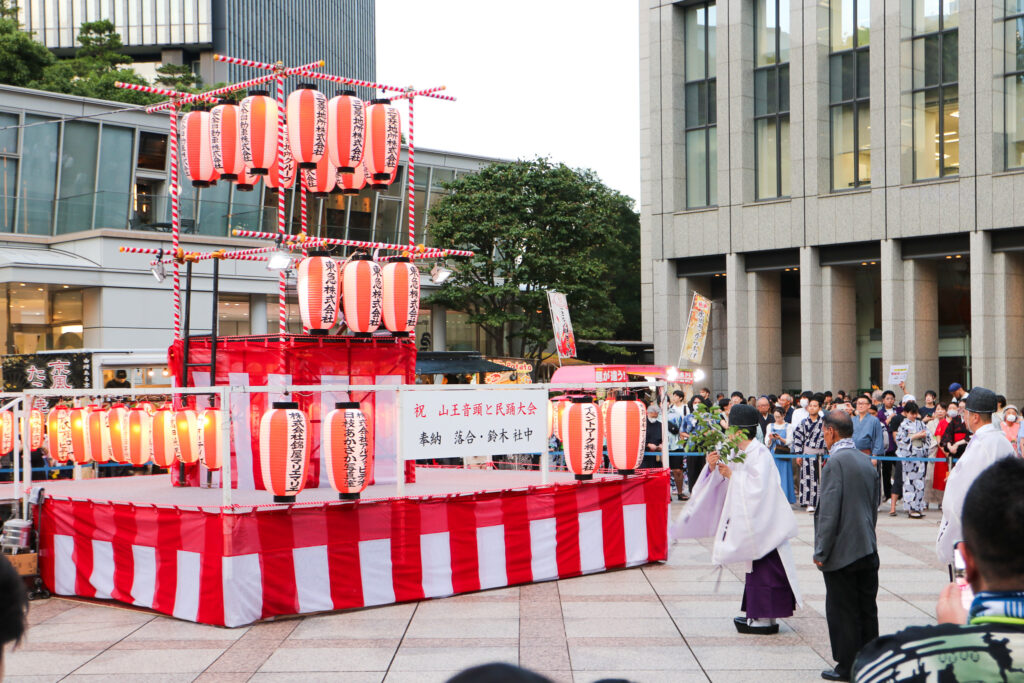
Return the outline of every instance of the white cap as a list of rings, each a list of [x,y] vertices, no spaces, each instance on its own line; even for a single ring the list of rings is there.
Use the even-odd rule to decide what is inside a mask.
[[[917,399],[913,395],[909,394],[905,394],[901,400],[901,404],[905,404],[912,401],[916,403]]]

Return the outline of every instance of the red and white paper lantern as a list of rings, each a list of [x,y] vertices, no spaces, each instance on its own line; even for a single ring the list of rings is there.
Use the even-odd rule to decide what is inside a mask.
[[[220,410],[212,408],[207,408],[202,413],[199,419],[200,424],[197,434],[199,438],[199,448],[203,463],[208,470],[220,470],[223,465],[223,456],[220,436],[222,415]]]
[[[213,162],[213,155],[211,149],[211,122],[210,113],[205,111],[192,111],[185,115],[182,120],[180,136],[182,153],[181,157],[185,172],[191,181],[193,187],[202,188],[210,186],[219,176]]]
[[[256,175],[263,175],[267,174],[277,155],[278,109],[277,102],[264,90],[250,90],[249,95],[240,103],[240,127],[242,158],[245,165]]]
[[[152,417],[146,409],[138,407],[128,411],[128,436],[127,434],[129,460],[132,465],[139,467],[143,466],[152,459]]]
[[[89,437],[88,422],[91,410],[86,407],[71,408],[70,415],[72,450],[72,458],[77,465],[84,465],[90,463],[93,459],[91,452],[91,441]]]
[[[326,155],[328,119],[327,100],[325,95],[317,90],[316,85],[309,83],[300,83],[297,89],[287,97],[286,114],[290,132],[290,145],[292,154],[300,169],[309,169],[316,168],[317,162]]]
[[[173,410],[166,408],[160,408],[153,417],[152,426],[152,433],[153,445],[152,456],[155,466],[162,468],[168,468],[172,466],[176,458],[176,446],[174,438],[175,424],[175,414]]]
[[[12,452],[14,449],[15,423],[13,413],[9,410],[0,411],[0,455],[6,455]]]
[[[211,150],[214,169],[219,173],[220,177],[226,180],[238,180],[245,171],[245,165],[242,158],[241,145],[240,108],[236,105],[232,104],[221,104],[213,107],[210,112],[210,132]]]
[[[334,188],[337,176],[337,172],[325,155],[312,168],[299,171],[305,174],[305,179],[307,188],[314,198],[326,198]]]
[[[249,172],[249,169],[245,168],[241,174],[237,178],[235,187],[238,191],[247,192],[253,191],[261,176]]]
[[[196,411],[192,409],[183,409],[175,411],[175,423],[174,440],[176,448],[176,454],[183,463],[192,464],[199,461],[200,457],[197,432],[198,426],[198,417]]]
[[[338,491],[342,500],[358,500],[361,492],[366,488],[368,479],[368,439],[366,419],[358,402],[335,403],[335,409],[325,416],[323,424],[323,437],[321,441],[322,461],[328,469],[329,478],[332,488]]]
[[[296,174],[296,169],[289,145],[289,132],[286,124],[283,129],[284,141],[283,152],[277,156],[271,165],[265,179],[266,187],[276,191],[286,190],[292,188],[295,182]]]
[[[299,263],[297,275],[297,293],[303,326],[309,329],[310,334],[319,335],[327,334],[337,321],[338,309],[340,304],[341,280],[340,265],[324,251],[314,251]]]
[[[341,173],[352,174],[363,161],[366,125],[365,103],[351,90],[337,91],[336,96],[328,100],[328,125],[327,148],[330,162]]]
[[[549,437],[554,436],[558,438],[559,442],[564,442],[562,431],[562,418],[566,409],[570,404],[570,400],[554,400],[550,402],[549,413]]]
[[[370,174],[371,188],[379,190],[386,189],[393,181],[396,175],[400,151],[400,116],[397,108],[393,107],[388,99],[376,99],[371,101],[366,113],[367,123],[365,149],[364,153],[368,170]]]
[[[42,448],[44,442],[45,420],[42,412],[36,408],[31,408],[29,412],[29,439],[30,449],[34,451]]]
[[[610,462],[621,474],[633,474],[644,455],[646,432],[646,408],[642,402],[635,400],[618,400],[611,403],[606,420],[607,449]]]
[[[298,407],[298,403],[276,402],[262,417],[260,427],[260,457],[262,477],[265,487],[273,493],[275,502],[294,502],[296,494],[304,488],[309,454],[309,423],[307,417]]]
[[[101,463],[110,462],[113,458],[108,412],[99,406],[91,406],[88,418],[88,436],[91,454],[95,461]]]
[[[369,336],[380,326],[382,317],[382,304],[383,286],[380,266],[366,254],[357,254],[342,268],[342,299],[345,324],[358,336]]]
[[[602,449],[600,410],[591,397],[573,397],[571,404],[563,411],[562,422],[563,446],[566,464],[577,480],[585,480],[592,479],[593,473],[599,466],[603,456]]]
[[[408,336],[414,331],[418,317],[420,300],[420,275],[419,270],[408,257],[399,257],[385,264],[382,269],[382,317],[384,326],[396,336]]]
[[[57,405],[52,408],[47,418],[47,442],[50,457],[62,463],[68,462],[73,453],[71,430],[70,410],[67,406]]]
[[[336,191],[340,191],[342,195],[358,195],[361,190],[366,186],[369,178],[369,174],[364,163],[360,162],[353,173],[338,171],[336,179]]]
[[[127,439],[128,429],[128,410],[122,405],[115,405],[109,409],[108,414],[109,435],[113,461],[124,464],[129,463],[129,455]]]

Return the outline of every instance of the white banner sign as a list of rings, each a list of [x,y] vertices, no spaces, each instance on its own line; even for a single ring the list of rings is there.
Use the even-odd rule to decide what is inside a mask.
[[[909,374],[909,365],[890,365],[889,381],[888,384],[893,385],[898,385],[903,382],[905,382]]]
[[[528,453],[539,453],[544,449],[547,433],[547,388],[500,390],[409,391],[402,394],[401,427],[402,432],[401,457],[406,460]]]

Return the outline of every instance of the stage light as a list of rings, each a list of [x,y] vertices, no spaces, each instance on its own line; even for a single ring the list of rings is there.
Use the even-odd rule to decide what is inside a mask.
[[[672,382],[676,381],[679,376],[679,369],[673,366],[666,367],[666,376],[667,380]]]
[[[277,249],[271,253],[266,266],[267,270],[276,270],[278,271],[287,269],[290,265],[291,261],[291,255],[283,245],[283,237],[279,235],[276,241]]]
[[[694,371],[694,382],[700,382],[704,380],[706,376],[703,370],[699,369]]]
[[[151,272],[157,282],[163,282],[166,276],[166,271],[164,265],[162,261],[157,261],[151,268]]]
[[[430,272],[430,277],[432,282],[437,285],[441,285],[452,275],[453,271],[439,264],[435,264]]]

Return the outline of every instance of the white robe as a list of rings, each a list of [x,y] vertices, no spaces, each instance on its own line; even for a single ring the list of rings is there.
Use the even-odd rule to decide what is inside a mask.
[[[1001,458],[1015,456],[1012,445],[1000,429],[990,423],[980,428],[972,437],[963,455],[949,474],[942,503],[943,515],[936,542],[936,552],[939,560],[947,564],[953,564],[953,551],[955,544],[963,540],[961,521],[964,500],[970,487],[983,470]]]
[[[777,549],[797,604],[802,605],[794,561],[789,539],[797,536],[798,530],[796,519],[781,487],[780,475],[774,459],[763,443],[752,439],[744,450],[746,457],[743,463],[729,463],[733,475],[728,479],[705,465],[691,495],[690,500],[670,529],[673,539],[715,537],[711,560],[715,564],[744,563],[749,573],[753,562]]]

